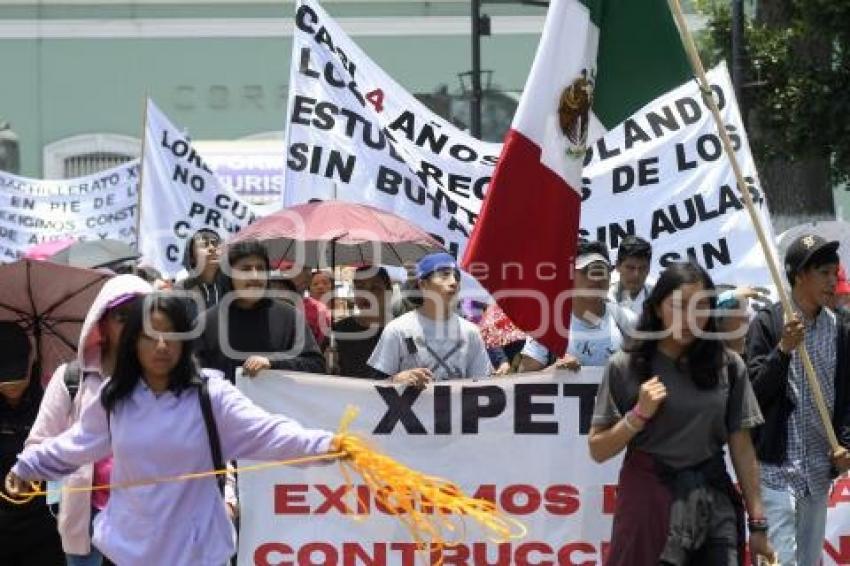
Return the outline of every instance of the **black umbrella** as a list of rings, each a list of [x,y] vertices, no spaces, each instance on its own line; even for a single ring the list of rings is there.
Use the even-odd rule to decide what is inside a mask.
[[[49,258],[51,262],[77,267],[88,268],[104,267],[125,261],[138,259],[141,255],[125,242],[111,239],[103,239],[75,242]]]

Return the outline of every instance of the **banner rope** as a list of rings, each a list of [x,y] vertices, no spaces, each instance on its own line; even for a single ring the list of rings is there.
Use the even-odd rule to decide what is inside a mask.
[[[405,525],[414,541],[422,548],[426,548],[429,542],[434,564],[442,564],[442,550],[456,544],[465,538],[466,530],[465,518],[471,519],[489,533],[491,542],[499,542],[522,538],[528,533],[523,523],[499,511],[494,501],[469,497],[455,483],[411,469],[379,451],[357,435],[348,431],[357,414],[357,409],[349,405],[344,412],[330,452],[324,454],[255,464],[227,469],[219,469],[130,482],[46,490],[41,488],[37,482],[31,482],[31,491],[12,497],[0,490],[0,498],[12,504],[23,505],[38,497],[50,494],[90,492],[107,489],[113,490],[194,480],[222,475],[232,471],[239,473],[253,472],[283,466],[289,466],[329,460],[338,460],[348,493],[354,494],[362,509],[366,507],[352,481],[353,474],[358,474],[374,495],[376,502]],[[352,514],[355,521],[363,518]]]
[[[303,464],[325,460],[332,460],[346,457],[343,452],[330,452],[325,454],[285,460],[264,462],[257,464],[233,468],[217,469],[158,478],[152,478],[130,482],[103,484],[89,486],[71,487],[65,486],[55,489],[41,489],[39,482],[30,482],[32,489],[13,498],[0,490],[0,498],[10,503],[20,505],[28,503],[37,497],[63,493],[75,493],[92,492],[106,490],[114,490],[201,479],[226,474],[231,471],[249,472],[282,466]]]

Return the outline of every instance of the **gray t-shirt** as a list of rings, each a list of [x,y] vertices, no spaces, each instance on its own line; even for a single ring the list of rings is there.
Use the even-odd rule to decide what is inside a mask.
[[[652,364],[652,375],[659,375],[667,390],[667,398],[645,428],[630,441],[630,446],[653,455],[669,466],[679,468],[695,465],[713,456],[725,445],[730,433],[762,424],[763,419],[743,362],[739,356],[727,350],[732,359],[723,370],[717,387],[707,390],[698,388],[686,372],[681,370],[672,359],[659,352],[655,354]],[[612,426],[637,403],[640,383],[629,363],[629,354],[619,351],[609,361],[598,390],[592,422],[592,426],[606,428]],[[730,397],[727,370],[730,364],[735,368],[734,386]]]
[[[447,320],[434,321],[416,310],[405,314],[391,321],[385,328],[377,345],[368,361],[369,366],[390,376],[404,370],[423,367],[431,370],[435,380],[466,378],[483,378],[490,375],[492,368],[486,349],[477,326],[455,314],[451,314]]]

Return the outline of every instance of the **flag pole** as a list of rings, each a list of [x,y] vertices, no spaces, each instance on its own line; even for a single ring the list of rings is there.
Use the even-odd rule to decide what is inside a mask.
[[[142,139],[141,151],[139,163],[139,179],[137,191],[137,207],[136,234],[137,252],[141,253],[140,247],[141,237],[140,229],[142,214],[142,197],[145,155],[146,155],[149,99],[147,91],[144,97]]]
[[[759,217],[750,193],[747,189],[744,177],[712,92],[692,36],[689,30],[678,0],[667,0],[676,24],[684,47],[691,64],[705,101],[716,123],[719,135],[734,172],[738,188],[754,227],[782,306],[786,321],[794,314],[789,295],[785,288],[768,239]],[[846,449],[840,446],[833,428],[830,415],[811,359],[803,341],[797,348],[803,363],[805,375],[834,456],[845,453]]]

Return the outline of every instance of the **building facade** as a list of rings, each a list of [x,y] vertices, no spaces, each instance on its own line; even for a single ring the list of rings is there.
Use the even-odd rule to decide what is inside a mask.
[[[18,139],[20,155],[19,174],[31,177],[58,178],[77,176],[105,168],[139,154],[144,98],[149,96],[196,140],[279,138],[285,124],[294,4],[287,0],[0,0],[0,68],[4,74],[0,91],[0,121],[6,121]],[[331,0],[322,4],[370,57],[402,85],[444,115],[463,125],[468,123],[468,80],[460,76],[471,70],[470,2],[450,0]],[[491,17],[492,36],[482,38],[482,64],[486,90],[483,115],[483,137],[498,141],[508,125],[532,61],[545,15],[545,8],[506,2],[486,4],[481,11]]]

